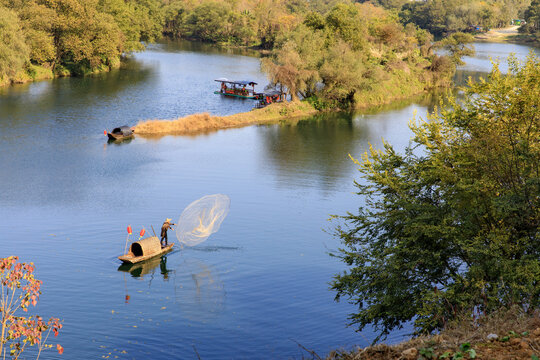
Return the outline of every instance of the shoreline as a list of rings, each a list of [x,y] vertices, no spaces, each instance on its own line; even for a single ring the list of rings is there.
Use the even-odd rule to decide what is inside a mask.
[[[520,26],[508,26],[510,27],[492,29],[485,33],[478,34],[474,36],[475,41],[481,42],[496,43],[509,43],[525,45],[532,46],[540,46],[540,42],[536,40],[529,35],[519,33],[518,30]]]
[[[18,85],[47,80],[52,80],[64,77],[82,77],[96,75],[109,72],[113,70],[121,67],[128,54],[118,59],[112,65],[105,65],[92,69],[83,69],[84,73],[83,75],[79,75],[69,70],[64,66],[62,65],[58,71],[52,69],[46,66],[30,64],[20,71],[12,78],[0,78],[0,87],[5,87]]]
[[[540,343],[540,313],[536,311],[530,314],[517,307],[496,312],[482,319],[463,318],[449,325],[448,328],[435,335],[422,335],[391,345],[382,343],[352,350],[334,350],[324,357],[325,360],[351,360],[355,359],[370,360],[408,360],[431,359],[502,359],[531,360],[540,355],[539,347]]]

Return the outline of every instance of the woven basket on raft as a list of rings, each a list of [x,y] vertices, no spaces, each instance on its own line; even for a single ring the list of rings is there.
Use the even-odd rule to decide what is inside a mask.
[[[140,256],[144,256],[151,255],[157,253],[161,251],[161,244],[159,238],[155,236],[151,236],[153,237],[146,238],[139,241],[133,242],[130,247],[130,252],[134,257]]]

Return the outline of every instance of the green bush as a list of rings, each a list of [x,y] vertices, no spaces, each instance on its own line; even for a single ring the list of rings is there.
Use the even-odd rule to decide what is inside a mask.
[[[410,321],[414,324],[417,333],[427,333],[441,328],[459,315],[478,313],[485,315],[516,303],[531,312],[539,306],[540,297],[540,164],[540,61],[531,54],[526,63],[520,67],[515,59],[510,59],[510,73],[504,76],[495,65],[487,80],[469,84],[463,100],[450,99],[448,106],[432,113],[426,121],[410,125],[414,135],[404,154],[399,154],[386,142],[382,151],[371,148],[361,161],[356,160],[362,179],[355,183],[362,198],[358,213],[338,217],[345,223],[336,226],[336,233],[344,246],[333,254],[349,265],[348,271],[336,276],[332,284],[337,299],[344,297],[358,306],[358,312],[350,315],[350,321],[360,329],[372,323],[382,336]]]

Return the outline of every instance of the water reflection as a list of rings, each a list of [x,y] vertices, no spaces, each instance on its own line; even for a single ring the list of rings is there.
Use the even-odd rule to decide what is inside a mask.
[[[190,258],[185,260],[175,271],[174,282],[175,302],[180,308],[184,317],[190,320],[200,322],[205,322],[219,315],[224,311],[226,294],[224,286],[217,272],[212,267],[197,259]]]
[[[264,149],[264,156],[278,168],[280,175],[288,179],[307,180],[306,173],[318,173],[318,182],[326,188],[331,187],[336,177],[345,175],[348,166],[338,159],[346,158],[348,153],[354,150],[360,142],[366,141],[369,137],[368,127],[353,121],[354,115],[350,113],[341,113],[337,114],[326,114],[300,120],[284,122],[278,125],[259,127],[259,131]]]
[[[134,136],[131,136],[131,137],[119,139],[107,139],[107,144],[110,145],[114,145],[118,146],[127,144],[131,143],[134,139]]]
[[[215,44],[178,39],[179,40],[170,39],[166,39],[159,42],[158,48],[168,52],[178,52],[185,51],[209,54],[214,54],[221,55],[225,54],[249,56],[254,57],[260,57],[261,53],[258,51],[246,48],[221,46]],[[153,50],[156,48],[156,44],[150,44],[147,50]]]
[[[65,126],[76,125],[79,131],[91,125],[88,120],[92,119],[97,108],[113,106],[116,100],[122,97],[128,97],[138,88],[150,80],[155,69],[138,61],[131,59],[124,64],[121,69],[116,69],[109,72],[82,78],[62,78],[6,87],[0,87],[0,114],[2,114],[2,120],[11,120],[0,122],[0,131],[6,135],[22,126],[36,125],[42,128],[61,125]]]
[[[167,256],[162,256],[160,257],[156,257],[134,264],[124,263],[119,266],[117,270],[123,272],[129,273],[133,278],[144,278],[144,276],[149,275],[153,278],[156,272],[158,265],[160,273],[163,277],[164,281],[169,279],[169,274],[172,270],[167,268]]]
[[[474,57],[464,57],[463,61],[467,64],[459,68],[462,70],[470,71],[489,72],[492,68],[492,61],[500,62],[500,70],[505,74],[508,70],[507,60],[510,54],[514,54],[519,61],[524,61],[531,52],[540,55],[540,49],[524,45],[505,43],[489,43],[474,43],[475,49],[475,53]]]
[[[126,274],[130,274],[135,280],[146,281],[150,289],[153,281],[160,278],[165,282],[172,282],[174,286],[174,303],[179,306],[184,317],[192,321],[203,322],[213,318],[222,313],[225,307],[225,289],[218,273],[214,268],[200,260],[192,258],[185,259],[176,269],[171,269],[167,264],[167,256],[160,256],[135,264],[121,264],[117,270]],[[128,280],[124,277],[126,296],[125,294],[126,304],[130,300]]]

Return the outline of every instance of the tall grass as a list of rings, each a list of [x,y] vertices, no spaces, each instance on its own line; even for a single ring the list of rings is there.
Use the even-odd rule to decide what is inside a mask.
[[[264,108],[227,116],[214,116],[207,113],[196,114],[190,115],[172,120],[149,120],[139,122],[135,127],[135,133],[142,135],[179,135],[201,133],[215,131],[221,129],[246,126],[254,124],[266,123],[279,121],[285,119],[308,116],[317,112],[309,103],[291,102],[289,103],[283,103],[273,104]]]

